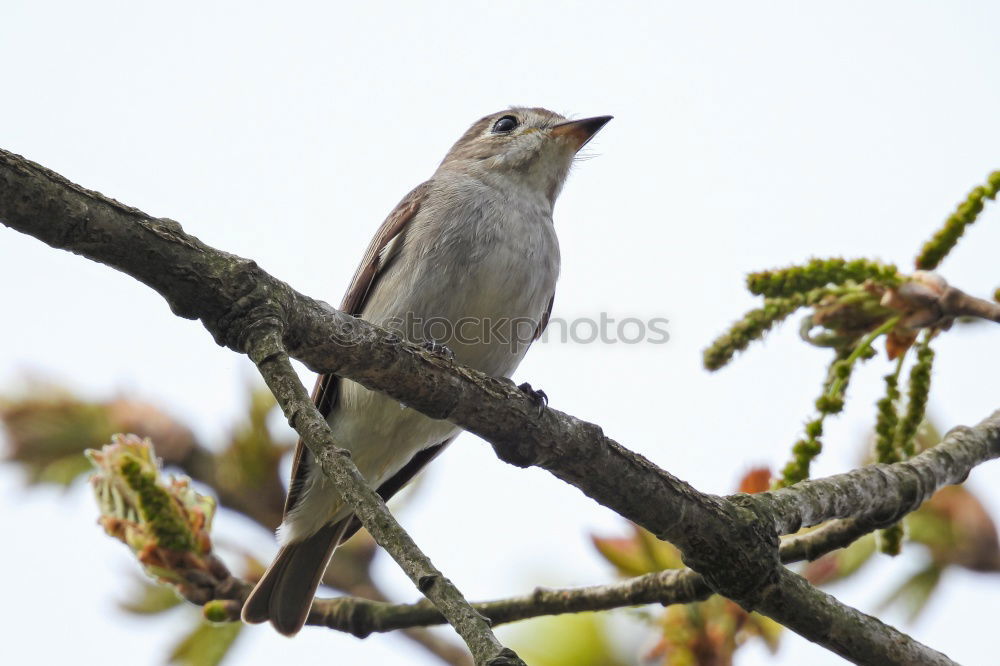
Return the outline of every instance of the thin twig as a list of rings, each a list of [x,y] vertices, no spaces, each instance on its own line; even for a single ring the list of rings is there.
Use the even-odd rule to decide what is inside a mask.
[[[498,641],[490,628],[489,621],[469,604],[455,585],[438,570],[394,518],[379,495],[365,480],[345,450],[337,447],[328,423],[319,412],[292,366],[282,344],[280,333],[276,328],[261,326],[248,336],[247,346],[248,352],[288,419],[289,423],[301,437],[327,476],[333,481],[344,500],[352,509],[378,544],[384,548],[420,590],[434,605],[455,629],[467,644],[477,664],[488,666],[524,666],[523,661],[511,650]]]
[[[703,601],[713,593],[700,574],[686,568],[651,573],[609,584],[560,589],[538,588],[530,594],[494,601],[472,603],[477,611],[489,618],[493,626],[543,616],[654,604],[667,605]],[[351,595],[328,599],[316,599],[306,624],[347,632],[362,638],[374,633],[444,624],[446,620],[433,605],[426,601],[409,604],[390,603],[383,599],[369,599]],[[832,551],[849,546],[857,539],[877,529],[877,525],[861,518],[830,522],[815,530],[787,538],[781,542],[780,555],[783,564],[816,559]],[[249,584],[227,575],[217,581],[218,591],[206,593],[192,600],[202,604],[206,598],[222,599],[231,597],[235,601],[228,619],[238,621],[241,604],[251,588]]]

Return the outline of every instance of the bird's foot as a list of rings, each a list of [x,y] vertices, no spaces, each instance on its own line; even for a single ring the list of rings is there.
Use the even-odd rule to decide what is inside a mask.
[[[548,398],[545,392],[541,390],[537,390],[533,389],[530,383],[526,382],[519,385],[518,388],[528,396],[538,409],[538,415],[541,415],[548,404]]]
[[[423,341],[422,344],[423,348],[432,354],[446,359],[450,361],[454,359],[454,353],[450,348],[433,340]]]

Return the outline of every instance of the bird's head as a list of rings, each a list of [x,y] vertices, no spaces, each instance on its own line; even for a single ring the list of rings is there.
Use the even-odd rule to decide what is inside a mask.
[[[576,154],[612,117],[602,116],[577,120],[569,120],[559,114],[540,108],[514,107],[488,115],[474,123],[454,145],[441,164],[440,170],[460,170],[492,182],[498,178],[539,190],[553,203],[561,188]]]

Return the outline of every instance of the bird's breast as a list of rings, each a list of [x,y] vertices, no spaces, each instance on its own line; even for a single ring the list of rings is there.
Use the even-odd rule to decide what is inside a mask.
[[[509,375],[522,358],[552,297],[559,269],[559,251],[548,202],[541,198],[472,185],[459,192],[432,193],[407,231],[401,249],[369,297],[363,318],[398,329],[406,338],[415,341],[431,340],[449,346],[458,361],[494,375]]]

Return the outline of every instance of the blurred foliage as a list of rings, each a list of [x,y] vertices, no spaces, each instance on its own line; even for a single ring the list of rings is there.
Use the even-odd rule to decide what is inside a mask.
[[[195,493],[186,479],[162,477],[160,465],[176,466],[217,493],[219,505],[245,515],[270,531],[281,517],[285,489],[279,471],[281,460],[294,444],[294,432],[276,438],[268,424],[277,409],[273,396],[264,387],[248,390],[246,413],[232,426],[229,437],[213,448],[202,447],[189,428],[148,403],[129,399],[85,400],[57,384],[34,382],[23,392],[0,397],[0,421],[5,441],[3,461],[21,467],[30,485],[49,484],[67,485],[94,468],[83,451],[115,437],[115,445],[91,455],[101,470],[92,481],[103,513],[100,522],[109,533],[129,545],[152,578],[168,585],[142,581],[118,607],[134,615],[158,618],[167,612],[187,614],[192,629],[179,638],[169,657],[173,664],[218,664],[239,637],[239,622],[214,625],[203,618],[203,608],[184,603],[178,592],[186,576],[198,577],[198,569],[211,565],[204,558],[212,544],[209,534],[213,500]],[[366,531],[362,530],[337,550],[337,566],[328,569],[323,584],[348,593],[378,600],[387,600],[372,578],[372,564],[378,548]],[[255,581],[263,574],[264,564],[237,546],[227,549],[227,558],[246,581]],[[398,508],[419,487],[419,480],[392,502]],[[159,462],[142,438],[154,441]],[[115,432],[129,432],[134,436],[115,436]]]
[[[120,602],[119,607],[126,612],[137,615],[155,615],[174,608],[182,603],[182,599],[177,595],[171,587],[151,583],[144,579],[138,579],[134,590],[128,595],[128,599]]]
[[[249,391],[246,417],[234,426],[231,436],[219,448],[209,449],[200,445],[189,428],[148,403],[129,399],[85,400],[58,386],[35,382],[25,393],[0,397],[0,421],[6,434],[7,445],[3,457],[6,461],[16,463],[25,471],[29,484],[47,483],[67,486],[91,468],[83,454],[84,449],[109,440],[113,434],[120,432],[151,438],[165,466],[178,466],[196,480],[212,487],[223,504],[249,516],[269,529],[274,529],[280,521],[284,498],[284,485],[278,470],[282,456],[289,451],[294,441],[290,438],[276,439],[268,426],[268,421],[277,408],[273,396],[264,387]]]
[[[872,556],[877,552],[876,538],[875,534],[866,534],[848,546],[831,552],[805,565],[802,571],[802,575],[816,586],[840,581],[854,574],[870,561]]]
[[[290,449],[293,439],[276,440],[266,424],[276,404],[266,389],[250,390],[246,417],[234,426],[231,437],[216,453],[200,446],[189,428],[148,403],[130,399],[84,400],[61,386],[33,381],[25,392],[0,398],[0,420],[5,436],[4,460],[22,468],[30,485],[51,484],[66,486],[88,471],[99,468],[91,480],[101,509],[100,523],[109,534],[129,545],[151,578],[169,585],[141,582],[119,606],[128,613],[156,617],[174,609],[189,614],[193,629],[179,639],[170,656],[171,663],[199,665],[218,664],[239,635],[240,623],[214,626],[203,619],[201,609],[183,603],[176,590],[186,584],[185,577],[210,567],[211,540],[209,534],[216,501],[194,491],[186,478],[163,478],[147,438],[154,441],[163,464],[179,466],[195,474],[219,493],[225,504],[256,519],[280,515],[284,491],[278,471],[281,456]],[[374,550],[360,537],[347,549],[368,558],[347,568],[355,575],[367,568]],[[262,563],[245,553],[242,558],[242,571],[252,581],[263,573]],[[114,439],[113,444],[85,456],[87,448]]]
[[[523,623],[531,629],[514,635],[511,644],[531,662],[548,666],[640,664],[661,664],[665,666],[727,666],[734,663],[740,647],[757,638],[774,654],[779,649],[782,627],[768,618],[746,611],[725,598],[714,596],[702,602],[632,612],[618,619],[639,618],[654,631],[653,648],[616,644],[608,615],[585,614],[542,618]],[[921,546],[927,557],[907,579],[887,592],[883,606],[900,606],[912,621],[917,617],[937,589],[948,567],[957,566],[977,572],[1000,572],[1000,543],[995,523],[973,493],[962,485],[943,488],[905,521],[905,534],[910,542]],[[653,572],[684,567],[678,549],[632,523],[625,536],[592,536],[595,548],[623,580]],[[876,534],[869,534],[802,567],[802,574],[816,585],[832,584],[859,573],[878,551]],[[773,486],[771,474],[765,467],[748,470],[739,483],[739,492],[761,492]],[[940,433],[926,421],[915,433],[915,453],[940,442]],[[624,660],[621,654],[631,652],[632,657]]]
[[[542,617],[527,621],[507,632],[504,639],[526,663],[536,666],[628,666],[634,662],[624,661],[616,655],[606,614],[596,613],[579,613],[556,616]]]
[[[275,437],[268,425],[271,416],[277,412],[277,404],[272,394],[264,386],[249,391],[246,416],[235,425],[227,443],[219,452],[210,456],[210,463],[193,461],[187,466],[201,471],[204,481],[212,486],[224,504],[251,517],[268,529],[275,529],[280,522],[284,504],[285,488],[279,469],[281,459],[292,447],[294,440]]]
[[[932,561],[943,566],[955,565],[977,572],[1000,572],[1000,543],[995,522],[976,495],[965,486],[948,486],[939,491],[906,521],[910,540],[926,546]]]
[[[887,593],[881,607],[899,606],[911,622],[917,619],[940,584],[946,571],[952,566],[982,573],[1000,573],[1000,540],[995,522],[973,491],[964,486],[944,486],[917,510],[904,519],[900,535],[910,543],[920,545],[923,556],[916,571]],[[818,585],[834,583],[854,574],[870,561],[877,551],[877,536],[869,533],[846,548],[831,552],[804,566],[802,573],[811,582]],[[925,421],[917,430],[914,440],[916,453],[940,443],[941,435],[933,425]]]
[[[229,444],[218,458],[218,478],[234,488],[255,489],[268,482],[275,476],[274,472],[282,456],[289,450],[288,442],[280,442],[275,440],[268,425],[268,418],[277,409],[277,404],[272,394],[264,387],[250,392],[250,402],[246,420],[236,426],[230,440]]]
[[[217,624],[201,620],[183,639],[174,646],[169,656],[169,663],[185,666],[215,666],[222,662],[245,626],[238,622],[232,622]]]
[[[880,609],[899,605],[911,622],[916,620],[941,582],[944,573],[952,566],[982,573],[1000,573],[1000,543],[995,522],[972,492],[963,486],[948,486],[940,490],[919,509],[906,517],[904,533],[908,542],[922,546],[924,555],[915,572],[887,593]],[[846,548],[831,552],[805,566],[801,572],[812,584],[823,585],[840,581],[858,572],[877,552],[876,535],[869,533]]]
[[[675,605],[642,613],[630,613],[631,617],[643,618],[653,632],[653,648],[615,646],[609,637],[613,635],[607,615],[583,614],[541,618],[524,623],[531,630],[517,635],[511,644],[529,663],[547,666],[611,666],[624,663],[659,664],[666,666],[728,666],[739,648],[754,638],[760,639],[774,653],[778,648],[782,627],[766,617],[745,611],[736,604],[722,597],[714,596],[703,602]],[[629,523],[628,535],[614,537],[592,536],[594,547],[622,579],[684,566],[679,551],[672,545],[659,539],[639,526]],[[770,472],[765,469],[751,469],[740,482],[741,492],[759,492],[770,488]],[[633,657],[627,661],[616,655],[627,649]]]
[[[196,445],[192,431],[148,403],[121,398],[104,401],[88,401],[80,399],[62,387],[35,382],[23,395],[0,397],[0,420],[6,433],[7,445],[3,460],[16,463],[25,471],[29,484],[53,484],[67,486],[92,468],[82,452],[98,443],[109,441],[114,433],[123,432],[149,438],[156,442],[159,454],[168,462],[175,463],[185,459]]]
[[[169,663],[187,666],[215,666],[223,661],[244,627],[239,623],[212,624],[195,613],[193,607],[186,607],[192,625],[191,629],[178,640],[171,649],[168,658]],[[137,615],[147,615],[154,616],[176,608],[181,605],[182,600],[171,587],[140,580],[127,601],[120,603],[121,610]]]
[[[942,316],[938,300],[948,287],[943,278],[927,271],[938,266],[983,209],[986,201],[994,199],[1000,187],[1000,171],[991,172],[985,184],[975,188],[920,251],[913,274],[903,274],[894,266],[867,259],[812,259],[805,264],[750,274],[747,278],[748,291],[763,298],[763,306],[746,313],[704,351],[704,366],[710,370],[719,370],[756,340],[760,340],[776,325],[803,307],[811,309],[800,325],[800,336],[811,345],[830,348],[834,353],[815,404],[816,414],[805,423],[804,436],[792,446],[792,460],[784,467],[778,485],[787,486],[809,477],[811,463],[821,451],[825,418],[843,411],[849,382],[857,364],[876,356],[874,343],[882,337],[889,360],[899,359],[894,372],[886,376],[886,395],[878,402],[879,462],[903,461],[912,455],[916,427],[922,420],[929,392],[933,353],[929,345],[935,334],[950,327],[954,318]],[[901,407],[899,380],[905,354],[914,344],[921,329],[926,331],[908,380],[908,398],[905,409]],[[897,526],[883,531],[881,541],[884,552],[898,554],[903,530]]]
[[[761,639],[773,655],[778,650],[782,627],[772,620],[756,613],[748,613],[734,602],[719,596],[715,596],[697,604],[676,605],[666,608],[662,616],[663,635],[660,641],[647,657],[646,661],[657,660],[670,666],[729,666],[738,648],[754,637]]]
[[[188,429],[148,404],[127,400],[88,402],[59,389],[3,401],[0,416],[8,434],[7,459],[24,467],[31,483],[68,483],[79,474],[80,451],[108,429],[126,424],[131,431],[159,433],[167,444],[167,455],[187,467],[219,475],[231,501],[281,505],[282,496],[260,491],[276,478],[281,455],[291,444],[274,438],[266,425],[275,405],[265,392],[251,393],[246,413],[217,455],[200,448]],[[589,613],[535,619],[518,626],[510,643],[532,663],[550,666],[660,664],[723,665],[732,663],[741,646],[757,638],[771,651],[778,650],[781,627],[718,596],[701,603],[616,613]],[[211,545],[208,535],[213,508],[211,500],[195,493],[186,480],[162,478],[152,453],[138,437],[118,437],[113,445],[93,456],[102,471],[93,482],[105,513],[100,522],[110,533],[130,545],[151,575],[177,585],[191,567],[206,566],[198,561]],[[956,566],[979,572],[1000,572],[1000,544],[995,523],[971,491],[961,486],[944,488],[905,521],[905,536],[926,555],[917,568],[884,596],[884,604],[903,609],[911,619],[918,616],[943,581],[948,568]],[[191,626],[176,642],[169,656],[172,664],[220,664],[240,636],[240,623],[211,624],[192,606],[183,603],[173,587],[143,582],[120,606],[132,614],[156,617],[168,612],[187,614]],[[624,537],[593,537],[594,546],[621,578],[683,566],[677,549],[634,525]],[[364,530],[338,551],[338,566],[332,568],[324,582],[351,593],[378,599],[382,595],[371,579],[371,565],[377,548]],[[804,567],[803,574],[818,584],[829,584],[856,574],[877,552],[875,535],[869,535]],[[892,441],[892,450],[909,456],[936,444],[942,437],[926,420],[914,433],[909,451],[896,447],[897,436],[888,437],[884,429],[873,439],[872,451]],[[740,492],[761,492],[772,484],[767,469],[753,469],[740,481]],[[262,563],[249,554],[237,552],[240,571],[250,581],[262,574]],[[651,641],[641,645],[614,623],[632,622],[652,633]],[[896,395],[897,425],[908,414]],[[259,521],[262,512],[251,510]]]

